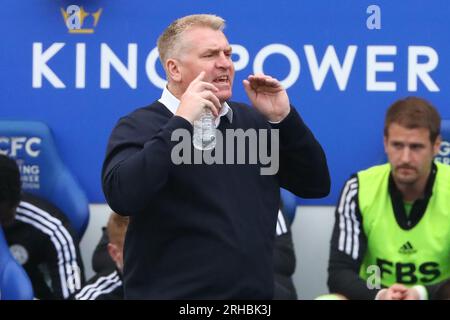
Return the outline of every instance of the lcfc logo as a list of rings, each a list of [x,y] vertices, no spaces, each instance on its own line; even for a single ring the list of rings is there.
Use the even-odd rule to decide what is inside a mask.
[[[85,11],[84,8],[76,5],[69,5],[65,11],[62,7],[61,11],[65,24],[68,29],[69,33],[76,33],[89,34],[94,33],[94,29],[97,25],[101,15],[103,8],[98,9],[95,13],[90,13]],[[91,21],[89,26],[91,27],[89,28],[84,27],[87,21]],[[91,19],[85,19],[89,17],[90,16],[94,17],[92,22]]]

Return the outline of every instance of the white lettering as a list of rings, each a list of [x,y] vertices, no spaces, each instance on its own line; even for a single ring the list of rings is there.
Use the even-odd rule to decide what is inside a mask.
[[[382,82],[376,80],[376,76],[377,72],[392,72],[394,69],[394,64],[391,62],[377,62],[377,55],[396,55],[397,51],[397,46],[368,46],[367,49],[367,79],[366,79],[368,91],[396,91],[396,82]]]
[[[13,137],[12,139],[11,137],[10,145],[11,149],[10,150],[10,156],[12,157],[16,157],[17,155],[17,151],[22,149],[23,147],[23,145],[26,140],[26,138],[24,137]]]
[[[164,89],[166,85],[167,81],[159,76],[156,70],[156,64],[160,55],[156,46],[149,54],[147,57],[146,62],[146,72],[149,80],[157,87],[161,89]]]
[[[439,155],[439,156],[444,157],[449,156],[450,154],[450,142],[448,141],[442,141],[440,146]]]
[[[65,88],[65,85],[49,67],[47,63],[63,46],[64,48],[65,43],[54,43],[44,52],[42,52],[43,48],[42,43],[33,43],[33,56],[32,79],[32,88],[42,88],[42,77],[44,77],[56,88]]]
[[[132,89],[137,89],[137,44],[132,43],[128,44],[128,62],[126,67],[115,54],[107,44],[103,43],[101,45],[101,89],[110,89],[110,66],[112,66],[127,83]]]
[[[29,155],[32,157],[36,157],[40,154],[40,150],[33,150],[32,146],[35,145],[40,145],[41,143],[41,138],[35,137],[31,137],[33,138],[28,139],[25,145],[25,149],[28,155]]]
[[[432,79],[428,73],[432,71],[437,67],[439,59],[437,53],[433,48],[425,46],[408,46],[408,91],[417,91],[417,79],[420,78],[420,79],[428,90],[432,92],[436,92],[440,91],[439,87],[436,84]],[[425,56],[429,59],[426,63],[418,63],[418,56]]]
[[[75,80],[74,87],[78,89],[86,89],[86,70],[88,63],[87,59],[100,57],[100,89],[111,89],[111,68],[115,69],[129,87],[133,89],[137,89],[138,71],[138,45],[134,43],[128,44],[127,56],[122,62],[106,43],[101,44],[98,55],[94,52],[89,53],[86,43],[76,43],[74,48],[75,56],[74,76]],[[334,77],[340,91],[346,91],[358,50],[358,46],[354,45],[347,46],[344,57],[339,58],[334,45],[328,45],[322,57],[318,57],[314,46],[309,44],[303,47],[313,86],[316,91],[321,90],[329,73]],[[419,79],[428,91],[433,92],[441,91],[436,82],[432,79],[431,72],[437,68],[439,61],[438,53],[434,48],[425,46],[408,46],[407,91],[417,91]],[[368,45],[366,49],[366,91],[397,91],[397,85],[396,81],[377,80],[377,74],[384,72],[393,74],[395,65],[393,61],[387,61],[386,56],[397,56],[397,46]],[[279,54],[287,59],[289,67],[286,77],[280,83],[287,89],[294,85],[300,77],[301,65],[298,54],[291,48],[283,44],[274,43],[266,46],[257,52],[252,65],[254,73],[264,73],[264,66],[270,56],[274,54]],[[65,88],[66,86],[49,66],[49,61],[67,44],[63,43],[54,43],[44,51],[42,43],[33,43],[33,61],[32,82],[33,88],[41,88],[44,76],[54,88]],[[159,75],[157,69],[159,61],[158,50],[155,46],[148,54],[145,60],[145,70],[148,79],[155,87],[163,89],[167,82],[164,76]],[[244,46],[237,44],[232,44],[235,71],[241,71],[248,67],[251,59],[249,52]]]
[[[77,43],[76,46],[76,88],[85,88],[85,80],[86,60],[86,44],[84,43]]]
[[[330,68],[331,67],[333,73],[340,91],[344,91],[346,87],[356,54],[357,50],[357,46],[353,45],[348,47],[344,60],[343,67],[340,63],[335,50],[333,46],[328,46],[323,59],[319,66],[316,56],[314,48],[312,45],[305,45],[304,48],[307,60],[311,74],[315,90],[318,91],[322,88],[323,83]]]
[[[23,174],[28,174],[35,175],[39,175],[40,171],[40,170],[39,166],[35,165],[24,165],[20,167],[22,175]],[[36,182],[38,181],[33,181]]]
[[[37,157],[40,153],[40,149],[34,149],[33,145],[41,145],[41,138],[37,137],[33,137],[28,139],[25,137],[0,137],[0,144],[5,144],[7,149],[0,149],[0,154],[7,155],[11,157],[17,157],[18,151],[24,149],[27,154],[32,157]]]
[[[247,50],[244,46],[236,44],[232,44],[231,46],[233,55],[237,55],[239,57],[238,60],[233,62],[234,64],[235,71],[239,71],[245,69],[247,66],[249,62],[249,54]]]
[[[293,85],[299,77],[300,71],[300,62],[298,57],[296,53],[289,47],[285,45],[281,44],[270,44],[260,50],[256,56],[254,61],[253,68],[254,73],[264,73],[263,68],[264,63],[268,56],[272,55],[277,53],[285,56],[288,60],[290,64],[290,71],[288,75],[285,79],[280,81],[284,88],[287,89]]]
[[[0,135],[0,146],[1,144],[5,144],[9,143],[9,139],[6,137],[1,137]],[[4,149],[0,148],[0,154],[4,155],[8,155],[8,149]]]

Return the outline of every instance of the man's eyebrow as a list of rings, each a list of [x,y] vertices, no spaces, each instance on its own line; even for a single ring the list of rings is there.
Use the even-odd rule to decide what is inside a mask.
[[[228,52],[232,51],[232,47],[230,46],[223,49],[219,48],[207,48],[203,51],[208,52],[218,52],[223,51]]]
[[[425,144],[420,142],[413,142],[408,144],[410,145],[408,146],[413,147],[420,147],[425,146]]]
[[[216,52],[220,51],[220,49],[214,48],[208,48],[203,51],[208,52]]]
[[[406,146],[411,147],[415,147],[424,146],[425,144],[421,142],[405,142],[397,140],[391,140],[391,144]]]

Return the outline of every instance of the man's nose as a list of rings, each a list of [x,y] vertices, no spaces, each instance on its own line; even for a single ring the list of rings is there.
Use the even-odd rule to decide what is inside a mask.
[[[228,56],[224,54],[226,53],[221,52],[218,57],[216,61],[216,63],[217,67],[221,68],[225,68],[227,69],[231,67],[232,63],[231,58]]]
[[[409,147],[406,147],[402,149],[401,158],[402,162],[404,163],[408,163],[410,160],[411,155],[411,151]]]

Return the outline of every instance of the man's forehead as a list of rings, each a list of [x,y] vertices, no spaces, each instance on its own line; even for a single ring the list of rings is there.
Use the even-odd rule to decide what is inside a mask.
[[[408,128],[401,125],[397,123],[391,123],[388,128],[388,138],[391,140],[403,140],[409,142],[416,141],[429,140],[430,136],[430,132],[429,129],[421,127],[415,128]]]
[[[227,37],[225,35],[221,30],[215,30],[208,27],[194,26],[187,29],[182,33],[181,37],[182,39],[195,42],[195,41],[199,42],[210,43],[215,42],[228,43]]]

